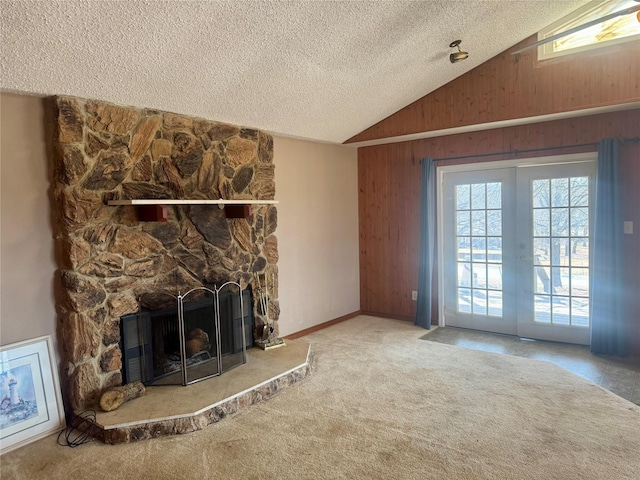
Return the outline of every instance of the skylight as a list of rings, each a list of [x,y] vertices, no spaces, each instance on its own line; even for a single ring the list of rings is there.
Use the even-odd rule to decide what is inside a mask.
[[[637,11],[632,13],[616,17],[594,25],[544,44],[539,47],[539,60],[553,57],[633,40],[640,38],[640,13]],[[539,32],[538,37],[541,40],[621,10],[640,5],[636,0],[596,0],[579,9],[543,30]]]

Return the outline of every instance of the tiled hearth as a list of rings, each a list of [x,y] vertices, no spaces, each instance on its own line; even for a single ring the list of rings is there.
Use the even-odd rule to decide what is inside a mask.
[[[308,343],[288,339],[284,347],[265,351],[255,348],[247,350],[247,363],[216,377],[187,386],[165,386],[147,387],[145,395],[125,403],[116,410],[109,412],[98,412],[96,416],[97,430],[92,433],[94,437],[111,444],[130,442],[168,435],[189,433],[203,428],[243,409],[270,397],[285,388],[303,379],[309,374],[311,366],[311,349]]]

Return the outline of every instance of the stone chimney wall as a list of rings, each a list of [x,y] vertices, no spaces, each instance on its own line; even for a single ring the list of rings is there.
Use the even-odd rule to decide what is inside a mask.
[[[122,315],[138,311],[139,297],[152,298],[154,293],[184,293],[195,286],[220,284],[229,279],[248,286],[257,274],[276,281],[271,293],[270,315],[274,321],[279,317],[277,286],[277,211],[274,205],[252,206],[252,215],[247,219],[226,219],[224,210],[214,206],[168,206],[168,222],[139,222],[134,206],[109,207],[106,202],[117,199],[236,199],[273,200],[275,192],[272,136],[262,131],[155,110],[124,107],[98,101],[67,97],[55,97],[47,100],[47,113],[51,128],[50,147],[54,233],[59,267],[56,285],[56,299],[64,361],[63,390],[66,408],[80,409],[94,404],[105,389],[122,384],[119,322]],[[254,305],[257,324],[264,323]]]

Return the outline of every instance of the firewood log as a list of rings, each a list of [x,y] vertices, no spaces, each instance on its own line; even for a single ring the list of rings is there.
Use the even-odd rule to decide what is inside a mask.
[[[110,411],[114,410],[120,406],[125,402],[144,395],[145,391],[144,385],[141,382],[137,381],[122,386],[110,388],[102,394],[100,401],[100,406],[103,411]]]

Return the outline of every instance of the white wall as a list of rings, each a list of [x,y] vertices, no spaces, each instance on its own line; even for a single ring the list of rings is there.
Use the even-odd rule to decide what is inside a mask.
[[[360,307],[357,163],[357,152],[356,148],[280,137],[274,137],[274,155],[276,187],[276,198],[279,202],[277,235],[279,255],[279,297],[281,312],[279,323],[281,337],[357,311]]]
[[[56,317],[53,290],[55,264],[48,192],[49,180],[44,134],[42,98],[1,93],[0,98],[0,267],[0,345],[51,334],[56,343]]]

